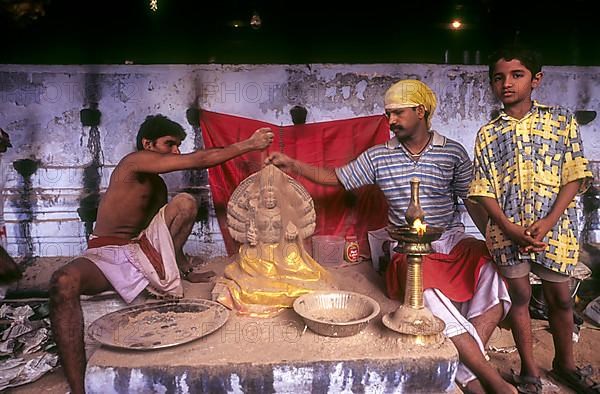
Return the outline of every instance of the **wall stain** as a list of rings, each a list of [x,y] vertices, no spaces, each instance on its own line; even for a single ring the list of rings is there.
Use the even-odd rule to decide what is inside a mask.
[[[20,241],[18,247],[18,254],[23,256],[23,263],[27,264],[33,261],[34,248],[31,233],[31,227],[34,217],[33,208],[35,204],[35,197],[32,185],[31,177],[37,170],[40,164],[38,160],[34,159],[21,159],[13,162],[14,169],[21,175],[22,179],[21,184],[22,188],[19,193],[19,197],[15,202],[16,207],[19,208],[18,221],[19,231],[19,235],[24,241],[24,246]]]
[[[209,203],[208,191],[206,187],[208,183],[208,172],[206,168],[201,170],[186,170],[184,177],[186,186],[179,191],[191,194],[196,198],[199,206],[195,221],[200,223],[200,234],[208,233]],[[194,144],[193,151],[205,148],[204,147],[200,125],[201,110],[191,105],[186,112],[186,118],[193,131],[192,135]]]

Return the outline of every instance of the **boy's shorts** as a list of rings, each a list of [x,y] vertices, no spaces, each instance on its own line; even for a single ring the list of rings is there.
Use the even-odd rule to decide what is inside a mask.
[[[550,282],[565,282],[570,280],[570,276],[556,272],[536,263],[532,263],[528,261],[524,261],[515,265],[510,265],[498,266],[498,270],[503,277],[511,279],[524,277],[528,275],[530,271],[537,275],[542,280]]]

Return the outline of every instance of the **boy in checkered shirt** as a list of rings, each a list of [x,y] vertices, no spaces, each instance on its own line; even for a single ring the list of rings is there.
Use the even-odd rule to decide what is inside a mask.
[[[555,347],[552,376],[579,392],[598,393],[589,379],[591,368],[579,368],[575,365],[572,340],[573,315],[569,281],[578,260],[577,222],[574,196],[586,188],[592,175],[584,156],[578,125],[572,113],[560,107],[550,107],[531,100],[532,91],[540,85],[543,76],[538,54],[522,48],[509,48],[497,52],[491,59],[489,66],[490,81],[493,93],[505,105],[499,115],[479,130],[475,145],[474,177],[469,190],[469,197],[482,205],[490,216],[486,231],[486,241],[491,254],[507,284],[513,304],[508,316],[521,360],[520,374],[512,376],[520,392],[542,393],[539,369],[533,357],[531,322],[528,307],[531,295],[529,276],[530,271],[541,278],[544,295],[549,307],[549,321]]]

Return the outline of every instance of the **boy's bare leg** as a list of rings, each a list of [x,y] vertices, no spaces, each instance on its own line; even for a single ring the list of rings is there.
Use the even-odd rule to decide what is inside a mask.
[[[94,263],[84,258],[78,258],[55,272],[51,278],[50,287],[50,315],[53,335],[57,345],[64,372],[73,394],[84,393],[84,386],[86,359],[84,343],[83,318],[80,302],[80,294],[96,294],[113,288],[103,274]]]
[[[190,262],[188,262],[183,251],[183,247],[192,231],[198,208],[196,200],[192,195],[185,193],[180,193],[173,198],[167,205],[165,209],[165,220],[171,234],[173,241],[177,263],[180,269],[185,272],[191,267]],[[209,271],[200,273],[192,272],[186,275],[186,279],[192,282],[206,282],[216,274],[212,271]]]
[[[531,287],[528,274],[521,278],[506,278],[509,293],[512,303],[508,316],[514,340],[521,359],[521,366],[520,375],[524,376],[539,377],[539,369],[533,357],[533,340],[531,328],[531,320],[529,312],[529,304],[531,296]]]
[[[569,282],[553,282],[543,281],[542,286],[545,299],[548,305],[548,317],[550,328],[553,338],[554,346],[555,350],[554,363],[563,370],[572,371],[576,370],[573,352],[573,344],[572,340],[573,326],[573,311],[572,300],[569,287]]]

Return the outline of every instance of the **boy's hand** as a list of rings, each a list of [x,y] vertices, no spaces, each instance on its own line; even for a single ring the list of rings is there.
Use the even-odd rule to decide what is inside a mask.
[[[542,218],[531,225],[525,229],[525,234],[531,236],[535,241],[540,242],[552,228],[554,224],[550,220],[546,218]],[[539,252],[545,249],[538,250],[533,246],[535,245],[525,246],[524,251],[527,252]]]
[[[540,252],[546,249],[546,244],[538,239],[535,239],[530,232],[525,228],[516,224],[512,223],[505,229],[505,233],[510,239],[521,247],[520,249],[524,252]]]
[[[279,152],[274,152],[266,159],[265,164],[272,164],[284,171],[289,171],[293,169],[293,165],[295,160],[284,154]]]
[[[272,143],[274,136],[273,131],[269,128],[259,128],[254,132],[252,136],[248,139],[253,149],[258,150],[262,150],[268,147]]]

